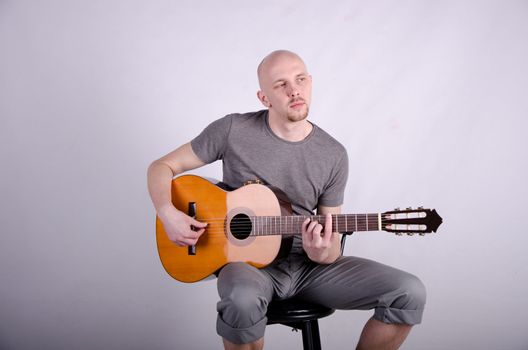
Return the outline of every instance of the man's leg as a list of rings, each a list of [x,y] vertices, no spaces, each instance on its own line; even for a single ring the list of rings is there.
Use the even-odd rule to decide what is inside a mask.
[[[404,341],[411,330],[412,326],[404,324],[387,324],[372,318],[366,323],[366,324],[361,334],[357,349],[358,350],[394,350],[399,348]]]
[[[223,337],[223,342],[225,350],[263,350],[264,338],[260,338],[260,339],[254,342],[246,344],[238,344],[232,343],[226,339],[224,338]]]
[[[217,332],[224,340],[225,349],[245,349],[249,350],[262,349],[264,332],[267,322],[266,314],[268,304],[273,295],[273,287],[268,275],[257,269],[245,263],[229,263],[219,273],[217,284],[220,300],[217,305],[218,316],[217,321]]]
[[[375,309],[374,317],[367,322],[362,333],[358,349],[397,349],[406,338],[413,324],[420,324],[425,303],[425,288],[419,279],[408,273],[370,260],[354,257],[341,257],[335,263],[328,265],[316,265],[308,263],[298,280],[297,295],[301,298],[337,309],[357,309],[362,310]]]

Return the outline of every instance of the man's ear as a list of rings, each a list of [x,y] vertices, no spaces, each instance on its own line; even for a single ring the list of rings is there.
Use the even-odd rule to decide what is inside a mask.
[[[260,89],[257,93],[257,96],[258,98],[265,107],[271,107],[271,104],[267,98],[267,97]]]

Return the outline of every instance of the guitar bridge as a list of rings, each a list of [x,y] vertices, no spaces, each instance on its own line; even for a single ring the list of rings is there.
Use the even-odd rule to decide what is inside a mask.
[[[196,203],[194,202],[189,202],[188,207],[188,215],[194,219],[196,218]],[[191,245],[189,246],[188,247],[188,255],[196,255],[196,245]],[[195,228],[194,225],[193,227],[192,225],[191,228],[194,232]]]

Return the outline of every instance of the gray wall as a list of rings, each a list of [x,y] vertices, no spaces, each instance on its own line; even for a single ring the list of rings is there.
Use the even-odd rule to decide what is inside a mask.
[[[160,265],[155,247],[154,212],[146,190],[146,168],[151,161],[189,140],[212,120],[231,112],[261,109],[257,98],[256,64],[272,49],[287,48],[302,54],[313,76],[314,88],[311,120],[332,134],[348,148],[351,170],[344,212],[372,212],[417,205],[436,208],[445,220],[438,233],[424,237],[396,237],[382,232],[357,234],[347,240],[346,253],[376,259],[419,275],[428,287],[429,298],[423,324],[414,329],[403,349],[527,349],[528,343],[525,321],[528,291],[526,245],[527,164],[528,8],[527,1],[343,1],[326,3],[314,1],[0,1],[0,138],[1,142],[0,339],[1,349],[212,349],[221,347],[215,331],[215,281],[184,285],[169,278]],[[352,348],[370,312],[338,312],[320,323],[326,349]],[[268,349],[300,348],[301,337],[282,326],[271,326],[267,331]],[[220,178],[220,166],[216,163],[195,173]]]

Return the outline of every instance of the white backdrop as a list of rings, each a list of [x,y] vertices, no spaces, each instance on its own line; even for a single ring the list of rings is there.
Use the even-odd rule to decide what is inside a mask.
[[[415,328],[402,349],[527,349],[528,261],[526,254],[527,163],[528,9],[527,1],[295,1],[28,1],[0,0],[0,138],[1,142],[0,349],[219,349],[221,343],[215,331],[217,293],[214,281],[186,285],[173,280],[162,270],[155,247],[154,212],[146,190],[146,168],[150,162],[190,139],[211,121],[228,113],[258,110],[256,67],[261,58],[274,49],[285,48],[298,52],[305,60],[313,76],[314,88],[310,119],[336,137],[348,148],[351,169],[344,208],[345,212],[372,212],[417,205],[436,208],[445,220],[438,233],[424,237],[395,237],[382,232],[357,234],[347,240],[346,253],[376,259],[417,274],[428,287],[428,301],[423,324]],[[326,349],[352,348],[371,312],[340,312],[320,321],[323,344]],[[269,326],[266,335],[267,349],[301,348],[301,336],[282,326]],[[220,178],[220,167],[217,163],[196,173]]]

